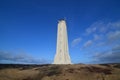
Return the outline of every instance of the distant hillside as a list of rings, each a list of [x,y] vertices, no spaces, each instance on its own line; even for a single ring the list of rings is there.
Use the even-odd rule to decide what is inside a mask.
[[[0,80],[120,80],[120,64],[115,63],[113,64],[94,64],[88,65],[82,64],[66,65],[52,65],[48,64],[44,65],[33,65],[17,64],[0,64]]]

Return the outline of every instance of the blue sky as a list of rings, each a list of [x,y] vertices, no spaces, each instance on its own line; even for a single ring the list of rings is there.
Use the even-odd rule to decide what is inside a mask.
[[[33,63],[35,64],[52,63],[53,61],[56,50],[57,28],[57,24],[59,19],[64,18],[66,19],[67,25],[69,44],[69,50],[72,62],[75,63],[86,63],[90,64],[97,63],[107,63],[120,62],[120,1],[118,0],[65,0],[0,0],[0,63]]]

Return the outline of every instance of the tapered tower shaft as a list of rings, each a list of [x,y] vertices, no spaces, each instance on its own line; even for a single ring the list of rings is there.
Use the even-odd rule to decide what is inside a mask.
[[[65,20],[61,20],[58,22],[58,26],[57,37],[57,41],[56,54],[54,60],[54,64],[71,64],[70,56],[69,55],[68,42],[67,29]]]

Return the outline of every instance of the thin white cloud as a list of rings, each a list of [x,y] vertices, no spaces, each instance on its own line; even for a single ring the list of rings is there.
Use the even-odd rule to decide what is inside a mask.
[[[96,33],[96,31],[103,32],[107,31],[106,30],[105,26],[107,25],[105,24],[101,21],[99,21],[94,23],[88,28],[87,27],[85,34],[89,35],[93,33]]]
[[[110,32],[107,34],[109,42],[110,41],[114,41],[119,39],[120,41],[120,31],[113,31],[115,32]]]
[[[83,38],[77,38],[73,40],[71,46],[72,44],[72,48],[73,47],[79,44],[82,39]]]
[[[90,27],[86,29],[86,34],[90,34],[96,31],[96,27]]]
[[[87,37],[89,36],[93,36],[93,39],[90,39],[95,42],[99,40],[101,40],[102,42],[99,41],[97,44],[97,45],[100,44],[101,46],[105,45],[109,45],[107,44],[112,45],[114,41],[115,44],[115,42],[118,43],[115,41],[119,41],[120,39],[120,21],[111,22],[107,22],[100,21],[93,23],[88,29],[87,27],[85,34],[88,34]]]
[[[2,63],[2,61],[6,61],[7,63],[7,61],[17,63],[22,63],[35,64],[43,64],[48,63],[47,60],[43,59],[36,59],[29,55],[25,53],[19,53],[17,54],[5,51],[0,51],[0,63]]]
[[[118,44],[116,44],[115,47],[112,48],[113,51],[119,51],[120,49],[120,45]]]
[[[115,21],[117,22],[109,22],[107,26],[110,26],[111,29],[120,29],[120,21]]]
[[[87,50],[89,50],[86,52],[90,52],[91,50],[92,47],[92,53],[91,51],[92,55],[90,55],[95,57],[91,57],[95,59],[94,60],[92,63],[96,63],[95,62],[97,63],[102,62],[100,63],[107,62],[111,62],[109,63],[116,62],[120,62],[120,45],[119,47],[120,43],[120,21],[110,22],[99,21],[94,23],[93,23],[90,27],[86,29],[84,34],[87,34],[85,35],[84,35],[84,39],[82,40],[86,39],[84,40],[88,39],[87,40],[83,45],[81,48],[83,51],[83,52],[86,51],[87,48]],[[117,46],[117,47],[115,46],[116,44]],[[84,49],[84,47],[85,49],[86,47],[85,51]]]
[[[94,40],[93,38],[94,41],[99,40],[102,38],[98,35],[97,34],[93,34]]]
[[[102,21],[97,21],[99,22],[94,22],[88,29],[87,27],[85,34],[89,35],[95,33],[104,33],[108,31],[109,33],[109,30],[114,30],[119,29],[120,31],[120,21],[112,22],[106,22],[106,23]]]
[[[85,43],[84,43],[83,47],[86,48],[92,45],[93,41],[91,40],[89,40]]]
[[[120,46],[116,46],[112,48],[112,50],[105,51],[99,52],[94,54],[94,56],[92,56],[93,60],[92,63],[120,63]]]

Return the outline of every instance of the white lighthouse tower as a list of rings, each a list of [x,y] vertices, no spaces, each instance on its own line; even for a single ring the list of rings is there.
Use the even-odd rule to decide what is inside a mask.
[[[69,54],[68,41],[67,30],[66,23],[67,22],[63,19],[59,21],[58,24],[57,38],[57,42],[56,53],[53,64],[71,64],[71,60]]]

